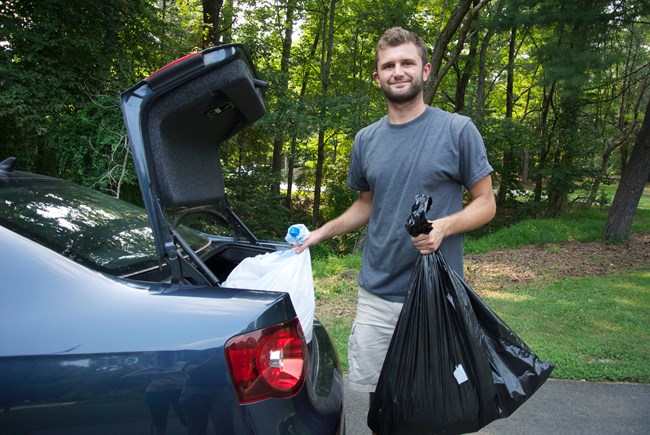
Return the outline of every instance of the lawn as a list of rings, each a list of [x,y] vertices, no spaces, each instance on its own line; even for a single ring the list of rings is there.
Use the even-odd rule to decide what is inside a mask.
[[[552,361],[557,365],[552,377],[567,379],[595,381],[626,381],[650,383],[650,270],[633,270],[615,274],[580,278],[568,277],[551,281],[540,286],[539,283],[530,284],[513,291],[492,292],[482,298],[541,358]]]

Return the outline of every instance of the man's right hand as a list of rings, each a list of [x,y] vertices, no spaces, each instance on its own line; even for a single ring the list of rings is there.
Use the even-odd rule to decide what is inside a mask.
[[[372,206],[372,194],[368,191],[362,191],[357,199],[345,212],[335,219],[316,229],[310,232],[309,236],[305,239],[304,243],[296,248],[296,253],[299,254],[307,248],[327,239],[357,230],[369,222]]]
[[[295,246],[293,245],[291,246],[296,248],[296,254],[299,254],[309,247],[314,245],[318,243],[318,241],[316,237],[314,237],[314,233],[317,233],[318,230],[313,230],[309,235],[304,241],[303,244]]]

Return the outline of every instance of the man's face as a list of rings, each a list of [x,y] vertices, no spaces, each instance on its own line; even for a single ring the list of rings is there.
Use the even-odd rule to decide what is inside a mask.
[[[424,82],[428,77],[431,67],[429,63],[424,66],[414,43],[408,43],[397,46],[384,48],[378,52],[377,71],[372,75],[389,101],[397,103],[403,103],[411,101],[420,95],[424,87]]]

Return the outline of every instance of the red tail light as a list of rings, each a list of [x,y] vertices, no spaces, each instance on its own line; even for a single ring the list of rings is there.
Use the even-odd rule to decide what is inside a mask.
[[[188,59],[196,57],[202,54],[199,52],[194,52],[175,60],[160,68],[153,73],[148,76],[145,80],[148,81],[157,75],[182,63],[188,60]]]
[[[231,375],[240,404],[271,398],[285,398],[290,397],[298,393],[304,382],[308,365],[308,355],[306,343],[298,317],[284,323],[231,338],[226,344],[225,351]]]

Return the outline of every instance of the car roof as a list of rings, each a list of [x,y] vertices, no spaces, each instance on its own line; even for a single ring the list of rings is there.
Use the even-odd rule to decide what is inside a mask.
[[[64,182],[64,180],[45,175],[33,173],[31,172],[14,170],[15,163],[17,161],[15,157],[8,157],[1,161],[0,162],[0,181],[15,180],[37,180],[57,182]]]
[[[1,163],[0,167],[0,224],[63,255],[91,268],[115,276],[141,276],[145,273],[157,271],[151,279],[157,279],[160,274],[168,273],[159,268],[150,224],[145,212],[142,208],[95,190],[87,188],[70,181],[22,171],[12,171]],[[211,243],[209,239],[181,225],[178,230],[184,237],[188,248],[198,253],[207,249]]]

